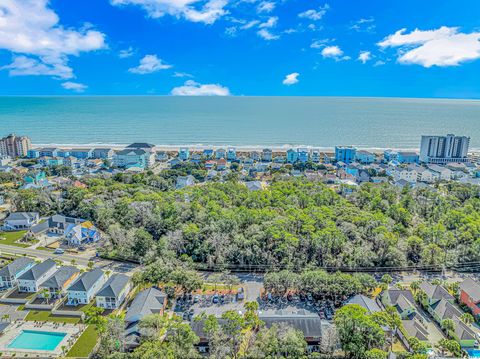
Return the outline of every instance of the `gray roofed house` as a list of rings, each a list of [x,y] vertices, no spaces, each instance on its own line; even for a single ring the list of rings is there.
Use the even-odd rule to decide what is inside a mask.
[[[369,314],[375,313],[376,312],[380,312],[381,310],[380,306],[373,300],[370,298],[363,295],[358,294],[353,297],[346,302],[345,304],[357,304],[361,306],[366,309]]]
[[[18,279],[18,288],[20,292],[34,292],[38,291],[39,286],[50,276],[56,271],[56,263],[53,259],[48,259],[43,262],[37,264],[31,268],[21,275]]]
[[[50,297],[58,297],[58,292],[62,292],[79,274],[80,270],[73,266],[62,266],[50,277],[44,282],[40,286],[40,288],[44,288],[48,289],[50,293]]]
[[[101,269],[97,268],[91,271],[82,273],[79,278],[75,280],[73,284],[67,288],[67,298],[68,296],[67,304],[70,305],[88,304],[93,298],[98,291],[105,282],[105,274]]]
[[[8,214],[10,215],[5,219],[3,228],[10,231],[28,229],[34,225],[39,221],[39,213],[35,212],[16,212]]]
[[[17,284],[17,280],[21,275],[34,266],[36,262],[32,258],[23,257],[16,259],[1,269],[0,270],[0,288],[8,288],[12,287]]]
[[[448,319],[453,319],[458,318],[464,313],[454,305],[445,299],[441,299],[440,301],[433,306],[432,305],[434,319],[435,318],[440,324],[443,320]]]
[[[417,314],[417,309],[415,304],[415,300],[411,291],[407,290],[390,289],[384,292],[382,296],[382,301],[384,305],[390,305],[395,307],[402,318],[403,319],[413,319]]]
[[[139,321],[145,316],[153,314],[158,314],[162,315],[166,306],[167,298],[166,294],[154,287],[152,287],[142,291],[135,297],[126,313],[125,320],[126,323],[125,336],[126,345],[131,348],[139,345],[140,341],[140,334],[138,326]]]
[[[455,334],[461,342],[466,341],[476,341],[476,335],[474,331],[466,324],[459,318],[455,318],[457,319],[454,319],[455,325]]]
[[[96,293],[96,302],[97,306],[107,309],[115,309],[119,307],[122,303],[130,290],[129,277],[123,274],[115,274],[110,277],[100,290]]]
[[[431,304],[442,299],[446,299],[447,301],[452,302],[454,301],[454,297],[443,287],[440,285],[436,285],[426,282],[422,282],[419,287],[427,296],[428,297]]]
[[[411,319],[413,320],[403,320],[402,323],[405,330],[408,334],[409,337],[414,337],[420,340],[421,341],[428,341],[428,331],[419,320],[415,319]]]
[[[62,215],[56,214],[47,219],[47,220],[31,227],[30,231],[33,235],[37,235],[44,232],[47,232],[59,234],[64,234],[66,229],[71,225],[75,225],[86,221],[80,218],[68,217]]]
[[[471,278],[467,278],[459,285],[459,289],[460,291],[464,291],[469,297],[471,302],[477,303],[480,302],[480,284],[476,281]]]
[[[129,145],[125,148],[134,149],[145,149],[152,150],[155,146],[155,145],[147,143],[133,143]]]

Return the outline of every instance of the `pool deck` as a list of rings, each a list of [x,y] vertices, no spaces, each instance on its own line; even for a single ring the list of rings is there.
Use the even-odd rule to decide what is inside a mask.
[[[40,357],[44,358],[53,357],[58,357],[62,355],[62,346],[66,346],[66,352],[72,346],[79,337],[84,329],[84,325],[79,325],[52,323],[44,322],[36,324],[35,322],[22,322],[18,323],[13,323],[4,331],[4,335],[0,336],[0,352],[4,355],[13,355],[25,357]],[[65,333],[66,335],[54,350],[41,350],[19,349],[8,348],[9,343],[20,334],[22,330],[42,331],[47,332]]]

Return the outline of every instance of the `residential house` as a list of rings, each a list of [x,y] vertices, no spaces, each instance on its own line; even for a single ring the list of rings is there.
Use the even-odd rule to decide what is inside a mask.
[[[187,161],[189,159],[190,155],[189,148],[183,147],[179,149],[178,155],[178,159],[182,161]]]
[[[217,160],[222,159],[226,159],[227,155],[226,157],[226,150],[222,148],[215,150],[215,157]]]
[[[65,290],[80,274],[80,270],[73,266],[62,266],[47,279],[39,286],[40,290],[44,289],[48,290],[47,298],[58,299]]]
[[[308,149],[304,148],[299,148],[297,151],[298,155],[297,160],[302,163],[304,163],[308,162],[309,158],[309,153]]]
[[[250,160],[255,161],[259,161],[262,157],[261,153],[257,151],[253,151],[249,153],[249,156]]]
[[[428,335],[429,333],[427,328],[417,318],[413,318],[415,319],[407,320],[402,320],[402,323],[403,327],[408,335],[408,337],[412,337],[416,338],[422,342],[428,343],[429,341]]]
[[[72,217],[68,217],[61,215],[57,214],[50,217],[46,220],[31,227],[29,233],[34,236],[36,236],[47,232],[53,234],[63,235],[65,232],[72,224],[75,225],[80,224],[86,220]]]
[[[37,263],[33,259],[25,257],[21,257],[16,259],[12,262],[8,264],[0,270],[0,288],[10,288],[16,286],[18,282],[18,278],[27,271],[33,267]]]
[[[406,151],[399,151],[397,154],[397,161],[402,164],[408,164],[419,163],[419,156],[416,152]]]
[[[336,146],[335,149],[335,159],[338,163],[340,161],[345,163],[348,164],[355,160],[356,153],[357,149],[355,147],[349,146]]]
[[[99,159],[110,159],[113,157],[114,153],[114,152],[112,149],[108,148],[94,148],[92,152],[92,158]]]
[[[289,149],[286,154],[286,159],[287,163],[291,163],[292,164],[298,161],[298,153],[297,151],[293,149]]]
[[[428,166],[429,170],[430,170],[436,173],[439,180],[443,180],[448,181],[452,179],[453,175],[451,170],[446,167],[438,165],[439,164],[429,164]]]
[[[43,166],[46,167],[51,167],[60,166],[64,164],[64,159],[61,157],[47,157],[43,156],[38,159],[38,163]]]
[[[40,156],[40,150],[38,149],[30,149],[27,153],[27,157],[30,158],[39,158]]]
[[[85,221],[78,224],[71,224],[65,229],[64,234],[65,238],[69,245],[73,246],[77,246],[98,241],[101,237],[100,233],[93,223],[89,221]]]
[[[203,152],[203,157],[205,158],[209,158],[207,159],[213,158],[214,152],[214,150],[212,149],[204,149]]]
[[[459,286],[459,292],[460,294],[459,299],[460,303],[468,307],[471,311],[475,318],[479,319],[480,315],[480,284],[476,281],[471,278],[468,278],[462,282]]]
[[[355,156],[355,160],[363,164],[370,164],[374,162],[375,162],[375,154],[365,150],[357,150]]]
[[[119,151],[115,154],[113,162],[115,166],[123,168],[135,167],[144,168],[148,168],[150,165],[150,156],[149,152],[148,152],[143,149],[130,149],[128,148],[123,150]]]
[[[418,172],[414,169],[401,167],[403,168],[398,168],[393,171],[393,176],[395,181],[398,181],[403,180],[409,183],[416,183],[418,178]]]
[[[30,229],[34,225],[38,223],[39,219],[39,214],[36,212],[13,212],[15,213],[10,213],[8,217],[4,221],[3,229],[7,231],[12,231],[25,230]]]
[[[63,158],[69,157],[70,155],[70,150],[66,149],[59,149],[57,152],[57,156]]]
[[[195,184],[195,179],[192,175],[189,175],[185,176],[181,176],[177,177],[176,184],[176,189],[179,189],[192,186]]]
[[[129,277],[123,274],[113,274],[107,281],[100,290],[96,293],[96,305],[107,310],[119,308],[125,299],[129,292],[131,288]]]
[[[39,157],[57,157],[59,149],[57,148],[41,148],[39,152]]]
[[[207,160],[205,163],[205,168],[206,170],[210,170],[214,168],[216,164],[216,161],[214,160]]]
[[[227,167],[227,160],[223,158],[219,158],[221,159],[218,159],[216,164],[216,168],[218,171],[222,171],[226,169]]]
[[[368,314],[373,314],[373,313],[382,311],[382,310],[378,304],[372,299],[366,296],[359,294],[358,294],[349,299],[345,304],[347,305],[350,304],[356,304],[366,309]]]
[[[104,273],[101,269],[97,268],[91,271],[82,273],[79,278],[75,280],[71,286],[67,288],[67,304],[74,306],[91,303],[90,302],[103,285],[106,279]]]
[[[417,309],[415,305],[415,300],[410,290],[406,290],[390,289],[391,290],[384,291],[382,295],[382,303],[386,306],[392,306],[396,308],[400,316],[403,320],[412,319],[418,314]]]
[[[48,259],[43,262],[37,264],[18,277],[18,288],[19,292],[28,292],[33,293],[38,291],[40,285],[48,279],[56,270],[56,263],[53,259]]]
[[[266,148],[262,150],[262,161],[265,162],[271,162],[272,160],[273,154],[271,149]]]
[[[441,285],[436,285],[426,282],[422,282],[418,288],[426,294],[427,298],[427,302],[422,304],[427,305],[430,307],[434,307],[442,298],[449,302],[453,303],[455,298]]]
[[[125,334],[126,344],[128,348],[133,348],[139,345],[140,341],[140,336],[139,321],[146,316],[153,314],[163,315],[167,302],[167,296],[158,289],[154,287],[151,287],[142,291],[135,297],[127,311],[124,319],[126,324]]]
[[[265,183],[264,183],[260,181],[251,181],[247,182],[244,182],[245,186],[251,191],[257,191],[265,189],[266,186]]]
[[[230,161],[236,161],[237,159],[236,149],[232,147],[229,147],[227,153],[227,160]]]
[[[311,161],[315,163],[319,163],[320,161],[320,156],[321,158],[320,151],[318,150],[312,150],[311,155]]]
[[[424,167],[420,166],[414,166],[414,167],[417,173],[417,181],[422,182],[428,183],[432,183],[436,181],[439,177],[438,174]]]

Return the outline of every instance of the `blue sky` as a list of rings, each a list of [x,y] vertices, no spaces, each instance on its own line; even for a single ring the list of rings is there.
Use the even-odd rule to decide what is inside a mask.
[[[361,0],[113,0],[0,0],[0,95],[220,95],[353,96],[480,98],[480,0],[405,0],[399,1]]]

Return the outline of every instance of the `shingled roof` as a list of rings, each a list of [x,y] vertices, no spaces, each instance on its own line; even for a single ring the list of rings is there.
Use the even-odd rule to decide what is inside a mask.
[[[79,269],[73,266],[62,266],[49,278],[40,286],[43,288],[53,288],[62,289],[66,282],[79,272]]]
[[[135,298],[131,304],[126,314],[125,319],[126,322],[132,322],[135,317],[143,317],[147,315],[153,314],[157,314],[163,309],[165,300],[166,300],[166,295],[157,288],[151,287],[139,293]]]
[[[474,303],[480,302],[480,284],[471,278],[467,278],[460,284],[459,289],[464,292],[468,294],[468,295],[472,300]]]
[[[117,298],[125,287],[126,287],[129,281],[128,275],[120,274],[116,274],[111,276],[105,284],[99,291],[96,296],[104,297]]]
[[[0,276],[3,277],[12,277],[17,275],[27,267],[30,265],[35,264],[35,262],[32,258],[22,257],[15,260],[7,265],[1,269],[0,270]]]
[[[26,280],[36,280],[43,275],[52,268],[56,267],[56,263],[53,259],[48,259],[43,262],[37,264],[27,271],[20,276],[19,279]]]
[[[88,272],[84,272],[68,289],[68,291],[88,291],[104,274],[104,273],[101,269],[97,268],[90,271]]]

